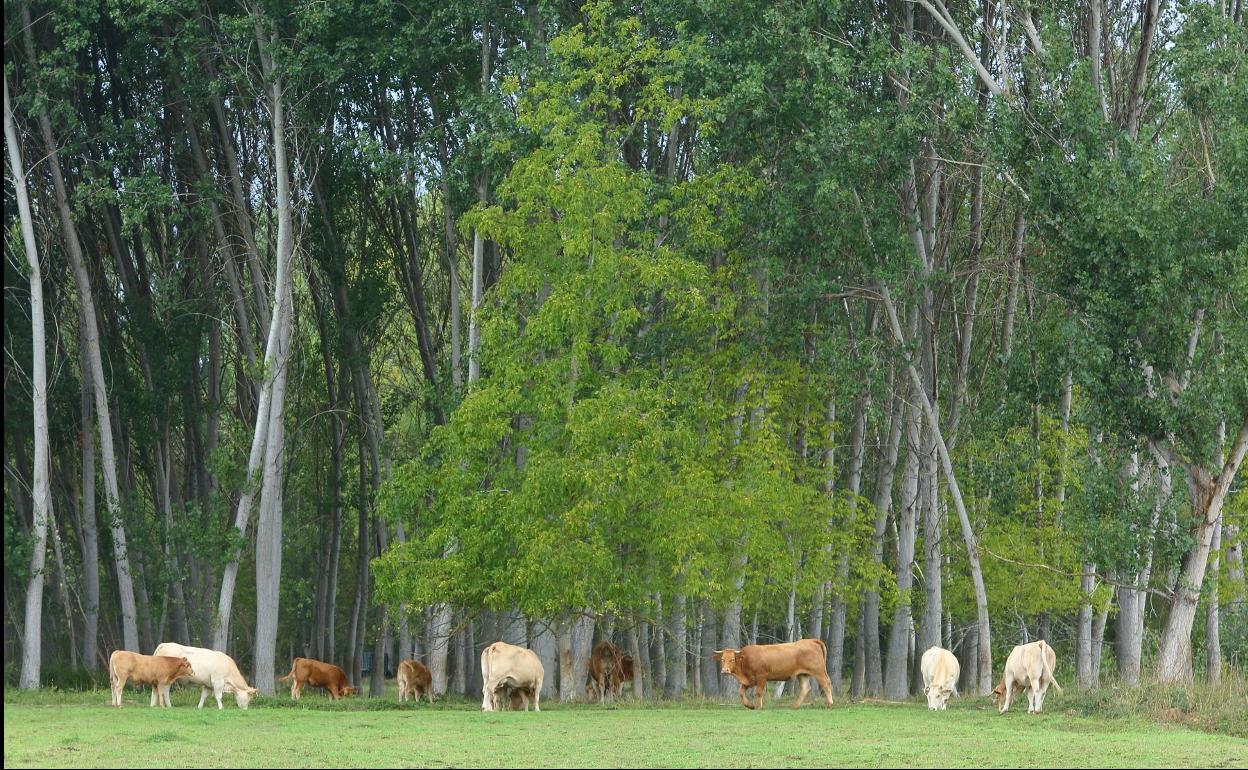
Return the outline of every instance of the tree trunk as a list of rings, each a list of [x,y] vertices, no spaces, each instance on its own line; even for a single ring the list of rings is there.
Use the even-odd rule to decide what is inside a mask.
[[[431,673],[432,687],[435,697],[442,696],[447,692],[448,678],[448,670],[449,638],[452,616],[449,604],[442,603],[436,606],[433,611],[433,619],[431,625],[431,639],[429,643],[429,665]]]
[[[79,509],[79,529],[81,534],[82,550],[83,594],[82,598],[84,619],[81,656],[84,667],[89,671],[96,671],[98,667],[98,628],[100,601],[98,539],[95,506],[95,450],[91,387],[86,377],[82,377],[80,385],[81,391],[82,448],[81,479],[81,505]],[[79,335],[81,361],[87,359],[84,335]]]
[[[686,653],[687,645],[686,598],[683,594],[677,594],[672,603],[670,623],[668,633],[669,642],[666,647],[666,671],[665,694],[670,698],[679,697],[685,693],[687,686],[687,675]]]
[[[472,274],[472,302],[469,333],[469,375],[468,379],[470,386],[478,380],[480,375],[480,365],[478,348],[480,343],[480,306],[483,298],[485,241],[479,231],[474,231]],[[491,72],[490,54],[491,50],[491,26],[488,21],[484,24],[481,47],[481,68],[480,90],[483,98],[488,89]],[[478,201],[483,206],[489,202],[489,179],[487,171],[483,168],[478,179]]]
[[[941,545],[941,523],[944,517],[941,502],[939,498],[936,454],[930,431],[924,443],[922,463],[923,491],[925,502],[923,519],[924,533],[924,581],[925,597],[924,612],[916,649],[919,658],[928,648],[942,646],[941,624],[943,615],[942,574],[943,557]]]
[[[1088,689],[1094,686],[1092,658],[1092,628],[1093,610],[1091,601],[1095,586],[1095,564],[1085,563],[1081,566],[1082,572],[1080,583],[1082,597],[1076,628],[1076,674],[1077,686],[1082,689]]]
[[[630,617],[630,625],[627,634],[628,638],[629,652],[634,662],[633,671],[633,696],[638,699],[644,698],[643,681],[643,673],[645,668],[642,664],[643,660],[642,649],[640,641],[638,623],[634,612]]]
[[[68,197],[60,167],[57,147],[46,112],[40,111],[39,121],[57,197],[57,207],[66,248],[69,253],[79,297],[81,332],[87,356],[84,362],[89,366],[100,438],[100,451],[103,462],[106,498],[113,541],[113,551],[118,584],[124,648],[137,652],[140,647],[137,624],[137,604],[121,510],[116,451],[114,446],[112,421],[107,396],[100,346],[100,335],[93,295],[80,244],[71,216]]]
[[[558,679],[557,675],[559,656],[558,643],[550,622],[543,620],[532,620],[530,624],[532,631],[530,636],[531,640],[528,646],[537,654],[543,666],[545,673],[541,694],[542,699],[558,696]]]
[[[33,396],[35,462],[32,494],[33,502],[32,549],[26,595],[22,643],[22,667],[19,682],[21,689],[39,689],[42,658],[42,609],[47,531],[51,508],[49,433],[47,406],[46,345],[42,276],[26,182],[26,178],[8,88],[7,74],[4,85],[4,117],[7,152],[18,203],[20,226],[29,271],[30,302],[33,359],[31,377]]]
[[[906,452],[901,481],[901,507],[898,525],[898,554],[896,568],[898,599],[891,626],[884,670],[884,696],[894,700],[903,700],[909,698],[909,668],[908,663],[909,639],[912,627],[911,608],[917,513],[919,505],[919,477],[921,426],[919,411],[911,406],[906,417]]]
[[[293,287],[291,263],[293,256],[293,228],[290,193],[289,168],[286,156],[283,80],[275,75],[268,48],[270,44],[257,19],[256,34],[271,103],[278,228],[275,291],[269,336],[278,338],[271,372],[266,371],[266,377],[271,383],[265,456],[256,534],[256,603],[255,676],[261,693],[270,694],[273,690],[277,630],[278,626],[282,556],[282,510],[284,463],[284,404],[293,325]]]
[[[883,565],[884,537],[892,501],[893,476],[896,466],[902,428],[906,418],[906,405],[904,399],[894,392],[887,438],[884,447],[884,455],[878,467],[873,504],[876,516],[872,544],[872,556],[874,565]],[[864,616],[864,670],[866,695],[879,695],[883,689],[883,681],[879,637],[879,603],[878,578],[864,594],[862,609]]]
[[[1219,595],[1221,532],[1221,519],[1214,527],[1211,546],[1212,556],[1210,567],[1210,587],[1206,608],[1206,667],[1208,682],[1212,685],[1220,685],[1222,677],[1222,659],[1220,635],[1220,613]]]
[[[651,674],[651,689],[656,697],[666,694],[667,686],[667,670],[666,628],[664,612],[661,594],[655,593],[654,614],[655,622],[651,624],[650,647],[649,655],[651,666],[649,670]]]
[[[1158,676],[1161,681],[1171,683],[1191,681],[1191,633],[1212,544],[1213,532],[1220,520],[1222,505],[1248,449],[1248,417],[1245,417],[1229,455],[1218,477],[1212,477],[1207,470],[1195,465],[1187,466],[1189,492],[1196,520],[1195,543],[1184,557],[1171,610],[1162,634],[1158,654]]]
[[[557,622],[556,627],[558,663],[559,698],[561,703],[570,703],[576,696],[576,682],[573,665],[573,633],[574,619],[565,617]]]

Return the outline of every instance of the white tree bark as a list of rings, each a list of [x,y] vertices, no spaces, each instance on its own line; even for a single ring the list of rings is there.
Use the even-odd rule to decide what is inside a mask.
[[[23,689],[38,689],[40,682],[42,643],[42,605],[48,522],[51,510],[49,466],[49,434],[47,408],[46,343],[41,267],[36,243],[23,163],[8,88],[7,75],[4,84],[4,125],[8,158],[18,204],[21,233],[29,270],[33,358],[31,376],[34,413],[34,448],[32,550],[26,596],[22,643],[23,653],[19,686]]]
[[[106,501],[109,512],[122,616],[123,644],[127,650],[139,651],[136,602],[124,526],[122,522],[116,453],[100,349],[99,332],[91,286],[80,244],[70,213],[68,198],[59,162],[59,156],[46,113],[41,111],[39,120],[56,192],[58,212],[66,246],[73,268],[80,306],[80,317],[84,322],[82,330],[93,389],[105,483]]]
[[[1170,613],[1163,631],[1158,652],[1157,673],[1160,681],[1174,683],[1191,680],[1191,632],[1211,550],[1214,529],[1218,523],[1225,498],[1248,449],[1248,417],[1245,417],[1229,455],[1216,478],[1203,468],[1194,464],[1187,465],[1188,482],[1196,521],[1195,544],[1184,558]]]
[[[265,694],[272,694],[280,595],[282,528],[282,496],[284,468],[284,401],[293,327],[293,271],[290,264],[293,257],[293,229],[290,193],[290,174],[285,145],[284,95],[281,76],[275,76],[266,36],[257,25],[257,36],[271,103],[278,221],[275,292],[270,337],[277,336],[272,372],[265,372],[271,388],[260,503],[257,523],[256,556],[256,581],[257,609],[255,651],[255,685]]]

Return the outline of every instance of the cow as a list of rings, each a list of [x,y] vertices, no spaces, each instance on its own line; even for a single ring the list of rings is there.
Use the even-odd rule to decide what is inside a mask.
[[[1000,683],[994,689],[990,697],[998,705],[999,713],[1004,714],[1011,705],[1016,689],[1029,689],[1028,696],[1029,704],[1028,713],[1037,713],[1041,711],[1047,689],[1050,684],[1061,694],[1062,689],[1053,677],[1056,659],[1054,650],[1042,639],[1028,644],[1015,646],[1007,659]]]
[[[225,692],[233,693],[238,707],[247,710],[251,698],[258,693],[257,689],[249,686],[232,658],[220,651],[166,642],[157,646],[154,655],[186,657],[191,663],[194,673],[187,679],[202,688],[198,708],[202,709],[209,694],[214,696],[219,709],[223,709],[222,696]],[[164,696],[167,703],[169,693],[166,689]]]
[[[431,682],[431,674],[428,668],[418,660],[408,659],[400,662],[398,667],[397,676],[400,693],[400,702],[405,702],[410,694],[415,701],[419,701],[422,696],[426,696],[430,704],[434,703]]]
[[[596,695],[600,703],[605,701],[608,695],[618,695],[624,663],[622,651],[608,640],[601,640],[592,648],[588,670],[589,678],[586,685],[586,695],[591,698]]]
[[[483,711],[501,711],[502,698],[507,698],[514,706],[517,690],[527,712],[530,698],[534,703],[535,710],[540,712],[540,693],[544,677],[544,669],[539,658],[533,651],[500,641],[487,646],[481,653],[481,668],[483,680]]]
[[[960,673],[960,665],[953,652],[934,645],[924,653],[921,660],[921,668],[924,684],[924,690],[930,710],[946,710],[949,697],[957,692],[956,686]]]
[[[150,656],[123,650],[117,650],[112,653],[109,660],[109,671],[111,690],[110,705],[122,707],[122,693],[127,680],[152,685],[153,691],[150,706],[155,706],[159,703],[171,707],[167,693],[169,686],[178,679],[193,676],[193,668],[191,662],[185,657],[159,656]]]
[[[345,672],[339,666],[308,658],[297,657],[293,660],[290,673],[277,681],[293,680],[291,687],[291,698],[299,700],[302,688],[307,684],[325,688],[333,700],[353,694],[355,689],[349,685]]]
[[[833,703],[831,682],[826,670],[827,651],[825,643],[819,639],[803,639],[795,642],[763,645],[748,645],[740,649],[716,650],[711,659],[721,662],[721,673],[734,676],[738,682],[741,701],[747,708],[763,710],[765,685],[769,681],[786,681],[794,677],[803,675],[817,679],[828,706],[832,707]],[[801,689],[794,707],[799,709],[810,688],[809,678],[803,678],[801,682]],[[756,705],[747,700],[746,690],[754,686],[757,698]]]
[[[629,655],[622,655],[619,660],[619,664],[615,670],[615,674],[612,680],[612,684],[614,691],[618,696],[621,692],[624,684],[634,684],[635,666],[634,659]]]

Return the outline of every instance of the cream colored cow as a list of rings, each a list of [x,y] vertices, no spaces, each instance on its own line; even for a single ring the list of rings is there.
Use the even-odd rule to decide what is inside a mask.
[[[487,711],[502,711],[502,698],[510,698],[515,691],[521,692],[526,712],[530,696],[534,702],[535,710],[540,712],[540,693],[544,677],[544,668],[536,652],[500,641],[492,644],[483,650],[481,656],[481,667],[483,679],[483,697],[482,710]]]
[[[1010,706],[1016,689],[1028,689],[1029,713],[1040,713],[1047,689],[1050,684],[1060,693],[1062,689],[1052,676],[1056,659],[1054,650],[1042,639],[1028,644],[1015,646],[1007,659],[1001,681],[993,691],[991,697],[998,705],[999,713],[1005,713]]]
[[[233,659],[225,653],[215,650],[165,642],[157,646],[154,655],[185,657],[192,663],[193,675],[183,678],[201,686],[201,693],[198,708],[202,708],[210,692],[214,696],[219,709],[223,709],[222,698],[223,693],[233,693],[238,707],[247,710],[251,698],[258,693],[257,689],[249,686]],[[167,689],[163,697],[168,700]]]
[[[957,683],[960,673],[960,665],[955,655],[950,651],[934,645],[924,653],[921,660],[921,669],[925,686],[924,690],[930,710],[946,710],[948,700],[951,694],[957,694]]]

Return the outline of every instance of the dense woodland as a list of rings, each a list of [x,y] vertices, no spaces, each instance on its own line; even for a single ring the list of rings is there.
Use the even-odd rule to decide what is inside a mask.
[[[227,650],[264,694],[297,654],[335,662],[379,694],[385,669],[365,659],[419,657],[431,667],[437,694],[480,692],[479,651],[498,638],[534,648],[546,663],[548,697],[583,698],[589,647],[608,637],[641,662],[634,691],[649,698],[728,692],[710,652],[747,643],[823,637],[835,687],[854,696],[908,697],[922,650],[939,643],[962,660],[962,694],[986,694],[1012,645],[1044,637],[1055,647],[1066,686],[1210,679],[1248,663],[1243,543],[1248,524],[1248,485],[1235,477],[1248,449],[1248,32],[1242,0],[1091,0],[1075,3],[915,0],[568,2],[5,0],[4,646],[7,681],[37,688],[54,671],[102,668],[110,652],[172,641]]]

